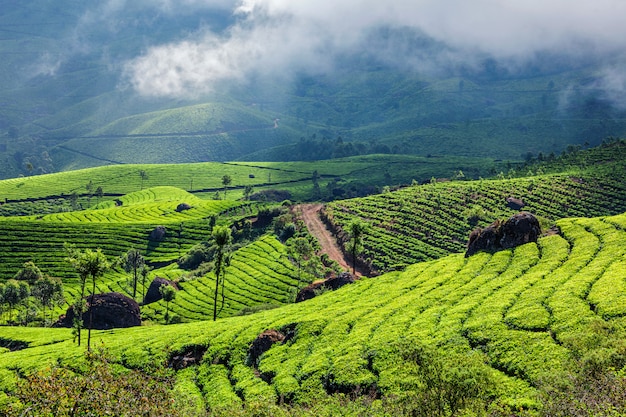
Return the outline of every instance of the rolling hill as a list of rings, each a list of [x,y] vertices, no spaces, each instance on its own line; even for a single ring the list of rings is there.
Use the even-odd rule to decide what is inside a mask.
[[[442,416],[462,411],[478,416],[487,411],[495,415],[534,415],[556,405],[556,392],[566,397],[567,387],[555,388],[578,368],[581,372],[624,366],[618,341],[623,334],[626,306],[623,295],[624,246],[625,216],[562,219],[556,222],[562,234],[541,238],[538,242],[491,254],[484,252],[468,258],[455,254],[361,281],[302,303],[244,317],[155,328],[149,327],[98,332],[96,338],[122,366],[134,368],[149,367],[185,352],[201,352],[201,360],[176,373],[181,407],[206,406],[216,415],[223,413],[246,413],[306,415],[313,403],[319,412],[331,414],[342,406],[356,415],[360,412],[401,414],[434,406],[438,397]],[[13,370],[29,372],[51,362],[69,363],[79,360],[83,351],[73,346],[69,330],[13,328],[3,330],[3,344],[21,342],[22,349],[0,354],[2,390],[13,388]],[[251,345],[257,334],[272,328],[289,335],[286,340],[274,344],[259,357],[251,357]],[[593,399],[569,398],[575,404],[601,407]],[[624,404],[617,404],[611,409],[619,413]]]
[[[445,68],[440,71],[421,71],[389,63],[374,55],[345,56],[327,71],[246,80],[221,86],[205,95],[157,98],[141,96],[130,87],[123,65],[152,46],[183,38],[193,31],[209,27],[217,33],[227,32],[235,17],[219,7],[176,13],[159,10],[159,5],[126,5],[120,24],[109,22],[120,10],[68,0],[53,4],[40,0],[7,1],[0,17],[0,55],[0,178],[77,169],[116,163],[172,163],[241,160],[281,161],[302,158],[297,149],[300,140],[342,140],[346,145],[334,152],[342,156],[377,153],[428,155],[451,155],[511,160],[520,160],[525,154],[559,153],[569,145],[598,144],[608,136],[622,136],[626,130],[625,113],[601,87],[605,68],[583,62],[574,64],[547,55],[528,68],[513,69],[488,57],[473,68]],[[408,32],[383,34],[371,42],[390,40],[384,36],[402,35],[411,46],[410,51],[426,59],[438,56],[447,46]]]

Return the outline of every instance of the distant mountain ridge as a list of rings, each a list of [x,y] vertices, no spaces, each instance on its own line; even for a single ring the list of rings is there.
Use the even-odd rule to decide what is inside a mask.
[[[378,56],[344,56],[330,72],[300,73],[294,77],[258,78],[227,86],[211,94],[188,99],[140,97],[127,83],[123,64],[150,46],[179,39],[204,26],[218,33],[227,29],[235,17],[221,8],[171,13],[126,4],[122,20],[107,20],[108,9],[70,0],[50,4],[41,0],[23,2],[7,1],[0,16],[0,56],[0,178],[51,172],[115,163],[171,163],[252,159],[278,161],[300,158],[294,150],[301,139],[336,140],[354,144],[338,156],[348,156],[378,150],[401,154],[483,156],[499,159],[522,159],[523,155],[563,151],[569,144],[598,144],[607,136],[623,136],[626,131],[626,111],[615,106],[598,86],[600,68],[551,56],[537,58],[534,65],[514,70],[486,56],[478,68],[453,68],[438,72],[419,72],[389,64]],[[407,60],[437,54],[447,47],[420,34],[404,34],[410,39]],[[390,31],[370,34],[372,42],[384,43]]]

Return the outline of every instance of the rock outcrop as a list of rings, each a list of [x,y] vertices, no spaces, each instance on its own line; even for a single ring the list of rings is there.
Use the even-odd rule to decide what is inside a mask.
[[[168,362],[168,367],[172,368],[177,371],[192,366],[200,364],[207,350],[207,346],[200,346],[195,345],[191,346],[187,346],[181,353],[175,354],[171,356]]]
[[[272,347],[275,343],[286,343],[294,338],[296,333],[296,324],[293,323],[278,330],[274,329],[269,329],[264,331],[256,337],[256,338],[251,344],[248,351],[247,364],[256,368],[258,364],[260,357]]]
[[[93,308],[93,318],[92,329],[105,330],[115,328],[123,328],[137,326],[141,326],[141,319],[139,305],[136,301],[120,293],[110,292],[87,297],[87,310],[82,317],[85,328],[89,326],[91,311]],[[75,315],[72,306],[67,311],[61,323],[64,327],[71,327]]]
[[[157,242],[164,240],[166,233],[167,230],[165,226],[156,226],[151,232],[149,236],[149,240]]]
[[[526,205],[523,200],[513,197],[510,197],[506,198],[507,207],[514,210],[520,210]]]
[[[345,285],[350,284],[356,281],[356,278],[351,274],[347,272],[343,272],[337,276],[329,278],[325,280],[316,282],[311,284],[299,291],[296,298],[296,302],[301,302],[315,297],[318,292],[325,289],[330,290],[335,290],[340,288]]]
[[[479,251],[487,251],[492,252],[504,249],[512,248],[530,242],[536,242],[541,233],[541,228],[537,219],[534,215],[528,212],[522,212],[513,216],[504,222],[497,220],[489,226],[483,229],[476,229],[470,234],[465,256],[467,257],[472,255]]]
[[[173,286],[177,291],[179,288],[175,283],[164,278],[159,277],[155,277],[151,283],[147,291],[143,301],[144,305],[152,303],[158,301],[162,299],[162,294],[161,296],[160,289],[161,285],[168,285]]]
[[[192,208],[189,204],[185,203],[181,203],[177,205],[176,212],[181,212],[186,210],[190,210]]]

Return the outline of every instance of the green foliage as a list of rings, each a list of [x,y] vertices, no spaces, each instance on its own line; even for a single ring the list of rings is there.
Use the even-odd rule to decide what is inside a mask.
[[[31,261],[24,262],[23,268],[18,271],[14,277],[15,280],[25,281],[29,284],[32,284],[39,279],[43,277],[43,274],[39,268]]]
[[[611,316],[589,303],[589,296],[605,286],[604,277],[620,270],[625,253],[626,214],[612,217],[563,219],[556,223],[562,234],[543,237],[537,242],[492,254],[480,253],[466,259],[459,253],[370,279],[365,279],[305,302],[211,322],[186,323],[174,326],[149,326],[96,333],[120,363],[144,367],[159,363],[174,352],[187,352],[192,345],[204,353],[200,362],[182,371],[180,383],[191,384],[189,394],[216,415],[479,415],[563,415],[581,405],[600,412],[596,405],[610,405],[615,412],[621,412],[620,394],[624,376],[619,371],[626,364],[624,344],[626,305],[616,301]],[[0,355],[0,369],[31,369],[56,361],[75,361],[77,351],[71,347],[71,334],[63,329],[6,328],[4,338],[24,342],[29,347]],[[256,242],[234,253],[229,272],[257,263],[270,252],[277,256],[286,250],[275,238],[264,237],[264,245],[278,245],[274,252]],[[251,343],[260,333],[274,328],[289,337],[264,351],[254,369],[245,364]],[[204,279],[180,283],[182,287],[171,307],[182,314],[200,294],[187,289]],[[244,279],[250,286],[228,284],[227,300],[235,296],[234,291],[260,294],[264,279]],[[265,278],[276,276],[268,272],[260,275]],[[210,285],[201,291],[211,295]],[[40,359],[35,365],[33,355]]]
[[[30,287],[27,282],[19,281],[13,279],[7,281],[2,288],[2,294],[1,298],[2,302],[8,306],[9,316],[8,321],[13,322],[13,310],[26,301],[31,293]]]
[[[63,295],[63,286],[62,281],[58,278],[54,278],[47,276],[43,276],[36,280],[32,287],[32,295],[43,308],[43,323],[46,324],[46,309],[54,306],[59,305],[65,301]]]
[[[515,211],[507,207],[505,199],[512,196],[522,199],[526,205],[523,210],[529,211],[541,219],[545,231],[559,218],[572,217],[588,217],[617,214],[626,211],[626,190],[621,183],[621,174],[626,172],[620,159],[610,162],[608,153],[596,158],[605,162],[592,168],[565,173],[507,180],[488,180],[434,183],[409,187],[390,193],[329,203],[326,208],[327,217],[337,231],[349,234],[349,226],[355,218],[367,219],[371,226],[364,234],[364,245],[361,257],[376,271],[390,270],[398,264],[408,265],[419,261],[437,258],[446,254],[464,251],[468,235],[475,226],[484,227],[496,219],[510,217]]]
[[[349,223],[347,227],[347,231],[349,235],[349,238],[346,249],[351,254],[352,260],[353,274],[355,274],[356,265],[357,261],[357,255],[360,254],[363,248],[363,237],[368,227],[367,223],[365,223],[359,219],[355,219]]]
[[[180,415],[179,404],[172,395],[173,381],[172,375],[161,369],[148,373],[117,368],[104,350],[98,349],[96,353],[87,354],[85,366],[81,369],[76,367],[56,366],[35,372],[19,382],[16,390],[15,401],[4,407],[3,411],[5,416],[85,416],[90,415],[145,416]]]
[[[166,304],[165,323],[166,321],[166,325],[170,319],[169,312],[169,303],[174,300],[176,296],[176,292],[175,288],[170,285],[166,284],[162,284],[159,288],[159,292],[161,295],[163,300]]]
[[[76,299],[74,303],[74,311],[76,319],[74,325],[78,338],[78,345],[80,346],[81,340],[82,316],[85,309],[84,293],[85,289],[86,278],[91,276],[92,284],[91,297],[92,301],[96,293],[96,282],[98,278],[102,277],[111,265],[99,247],[94,251],[90,249],[86,249],[82,251],[68,246],[68,261],[80,276],[82,284],[80,298]],[[93,319],[93,309],[89,308],[88,338],[87,349],[91,350],[91,334]]]
[[[287,251],[290,256],[294,261],[298,269],[298,281],[300,282],[302,268],[305,263],[314,255],[314,251],[308,239],[304,237],[297,237],[288,240],[287,245]]]
[[[228,245],[232,242],[231,231],[228,227],[222,226],[216,226],[212,231],[211,235],[215,249],[215,287],[213,307],[213,321],[217,319],[218,312],[217,303],[220,288],[221,286],[221,303],[220,312],[223,308],[225,303],[225,295],[224,291],[226,266],[230,263],[229,250]]]
[[[133,274],[132,281],[132,297],[135,298],[136,294],[138,279],[138,274],[143,266],[145,265],[145,260],[142,254],[138,249],[132,248],[123,256],[122,260],[123,266],[126,272],[131,272],[131,270]]]

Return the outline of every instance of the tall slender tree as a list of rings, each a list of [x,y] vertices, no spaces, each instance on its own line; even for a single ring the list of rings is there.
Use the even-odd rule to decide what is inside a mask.
[[[139,171],[139,175],[141,180],[141,185],[140,189],[143,190],[144,182],[146,180],[149,178],[148,173],[144,170],[143,169]]]
[[[12,279],[6,282],[4,286],[3,297],[4,303],[8,304],[9,312],[9,321],[13,321],[13,310],[27,299],[30,295],[30,290],[29,285],[25,282]]]
[[[73,248],[69,258],[70,262],[82,278],[91,277],[92,283],[89,311],[89,317],[87,349],[90,350],[91,332],[93,325],[93,304],[96,288],[96,282],[99,277],[103,276],[110,266],[109,262],[99,248],[94,251],[87,249],[83,251],[77,250]],[[79,346],[80,344],[80,326],[78,330]],[[84,306],[84,299],[79,300],[81,306]],[[82,286],[82,297],[84,297],[84,283]],[[81,318],[85,308],[80,308]]]
[[[298,270],[298,285],[301,285],[301,273],[303,269],[305,263],[314,255],[314,251],[308,239],[304,237],[294,237],[289,239],[287,243],[287,249],[289,257],[291,258],[296,265]]]
[[[222,183],[224,187],[224,199],[226,199],[226,193],[228,185],[230,185],[232,182],[232,178],[228,175],[224,175],[222,178]]]
[[[159,287],[159,291],[162,297],[166,304],[165,323],[166,325],[169,321],[169,303],[175,299],[176,295],[176,291],[174,287],[167,284],[163,284]]]
[[[362,250],[362,243],[363,235],[368,227],[367,223],[364,222],[359,219],[356,219],[349,223],[348,227],[348,231],[350,238],[348,244],[348,249],[351,254],[352,260],[352,273],[355,274],[356,268],[356,263],[357,257]]]
[[[215,250],[214,261],[215,267],[214,267],[216,282],[214,297],[214,302],[213,321],[217,319],[218,312],[217,305],[218,297],[221,286],[222,301],[220,311],[223,308],[225,300],[224,291],[224,283],[225,269],[229,261],[229,251],[228,246],[232,240],[230,227],[222,226],[214,226],[212,233],[212,237]]]
[[[133,298],[136,298],[136,294],[138,279],[138,274],[145,263],[144,258],[141,253],[138,249],[132,248],[124,255],[122,260],[125,271],[133,273],[132,284],[132,294]]]
[[[142,302],[145,300],[146,284],[151,268],[147,265],[144,264],[139,271],[141,276],[142,290]]]
[[[43,313],[43,321],[45,326],[46,320],[46,308],[59,304],[63,301],[63,286],[61,280],[58,278],[54,278],[46,275],[36,280],[32,287],[32,294],[42,307]]]

